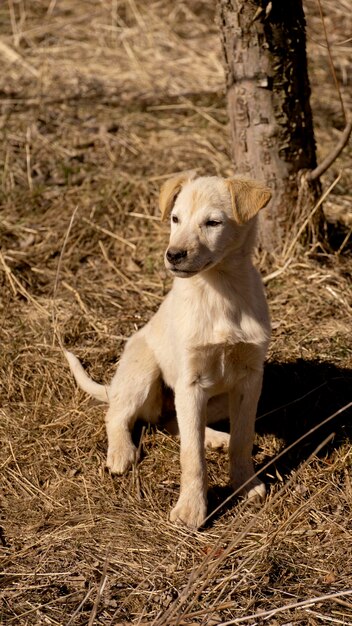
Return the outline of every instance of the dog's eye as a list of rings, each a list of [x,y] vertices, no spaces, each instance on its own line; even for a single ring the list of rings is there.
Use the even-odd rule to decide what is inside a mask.
[[[172,215],[172,219],[171,217],[173,223],[178,223],[179,221],[178,217],[176,215]]]
[[[216,227],[220,225],[221,225],[221,221],[213,220],[208,220],[205,224],[206,227]]]

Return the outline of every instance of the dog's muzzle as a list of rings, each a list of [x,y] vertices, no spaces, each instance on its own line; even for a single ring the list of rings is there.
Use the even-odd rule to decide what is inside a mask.
[[[172,247],[167,250],[166,254],[166,258],[170,264],[175,265],[173,266],[178,265],[187,258],[187,250],[174,248],[172,248]]]

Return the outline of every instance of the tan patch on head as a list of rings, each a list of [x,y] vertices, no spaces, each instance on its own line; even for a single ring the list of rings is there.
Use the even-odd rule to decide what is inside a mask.
[[[159,205],[161,213],[161,217],[162,221],[166,219],[170,214],[177,196],[180,192],[183,186],[188,182],[194,179],[196,175],[196,170],[190,170],[179,174],[166,181],[162,186],[160,191],[159,200]]]
[[[193,214],[199,209],[201,195],[198,189],[194,189],[196,190],[192,191],[191,201],[190,208],[190,213]]]
[[[271,198],[271,190],[258,181],[238,178],[225,180],[230,192],[234,219],[240,224],[244,224],[252,218],[263,208],[267,205]]]

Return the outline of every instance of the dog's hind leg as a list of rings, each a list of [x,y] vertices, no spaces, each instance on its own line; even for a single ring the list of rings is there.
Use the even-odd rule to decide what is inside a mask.
[[[109,398],[110,404],[106,417],[106,425],[108,441],[107,466],[112,473],[121,474],[128,470],[136,459],[136,448],[132,440],[131,432],[137,418],[141,417],[154,422],[160,416],[161,408],[161,387],[160,370],[156,362],[154,355],[142,334],[139,333],[133,336],[127,343],[116,372],[111,384]]]
[[[229,419],[229,401],[228,394],[223,394],[212,398],[208,401],[207,408],[207,424],[213,424],[220,421],[224,422],[224,421]],[[228,449],[229,445],[230,437],[229,433],[206,426],[205,431],[205,438],[204,442],[205,448],[216,449]],[[176,416],[174,416],[167,420],[164,425],[165,430],[170,434],[174,436],[179,436],[179,429]]]
[[[215,450],[223,449],[227,449],[229,447],[230,437],[229,433],[218,430],[212,428],[206,427],[205,432],[205,447]]]
[[[228,420],[229,416],[229,398],[226,393],[210,398],[207,407],[207,424],[214,424],[221,421]],[[229,433],[214,429],[207,426],[205,430],[205,447],[213,449],[227,449],[229,446],[230,437]]]

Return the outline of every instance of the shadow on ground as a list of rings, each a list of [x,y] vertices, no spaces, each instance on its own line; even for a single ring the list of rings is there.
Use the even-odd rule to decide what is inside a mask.
[[[334,364],[315,361],[306,361],[302,359],[294,362],[273,362],[265,364],[263,387],[257,413],[256,432],[260,435],[271,434],[282,441],[282,449],[289,446],[305,435],[303,439],[288,451],[276,462],[276,467],[280,470],[280,474],[288,474],[311,455],[317,447],[330,435],[334,435],[328,445],[322,450],[321,455],[337,447],[343,442],[352,438],[352,406],[344,409],[352,400],[352,370],[338,367]],[[165,394],[163,412],[166,416],[166,422],[175,417],[172,391],[165,389]],[[218,430],[229,431],[228,419],[212,426]],[[269,457],[260,464],[264,466]],[[330,416],[333,417],[324,424]]]
[[[266,364],[262,394],[257,413],[256,430],[261,435],[270,433],[283,440],[286,447],[304,435],[352,401],[352,370],[340,368],[332,364],[315,361],[306,361],[302,359],[291,363],[282,363],[274,362]],[[308,457],[329,434],[334,433],[334,437],[320,453],[325,455],[327,450],[335,448],[348,439],[352,440],[352,407],[349,407],[307,436],[278,460],[275,465],[282,475],[289,473]]]
[[[268,462],[272,461],[270,467],[264,472],[262,477],[265,483],[277,482],[277,471],[283,478],[287,477],[305,461],[329,435],[333,434],[332,440],[319,451],[318,456],[329,454],[347,440],[352,441],[352,406],[345,410],[340,410],[352,401],[352,370],[340,368],[332,364],[315,361],[298,360],[290,363],[273,362],[266,364],[262,393],[257,413],[256,432],[260,435],[271,435],[281,440],[283,450],[287,448],[301,437],[306,435],[302,441],[287,451],[280,458],[275,459],[276,453],[270,450],[255,469],[264,468]],[[231,497],[232,491],[230,486],[223,487],[215,486],[209,490],[209,512],[215,512],[209,522],[210,526],[213,519],[228,509],[232,509],[237,498]],[[311,435],[307,433],[322,423]],[[224,430],[228,430],[228,423],[223,423]],[[338,414],[324,424],[325,419]],[[220,506],[220,512],[215,511]]]

